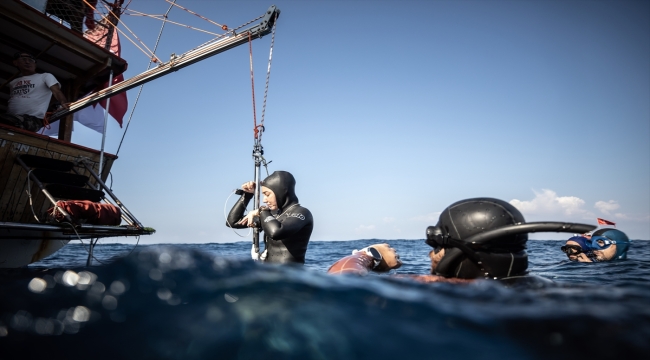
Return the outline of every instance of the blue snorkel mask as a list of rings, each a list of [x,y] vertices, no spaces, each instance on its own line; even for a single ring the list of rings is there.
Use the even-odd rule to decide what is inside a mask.
[[[573,236],[566,241],[572,241],[577,243],[580,245],[566,245],[561,247],[561,249],[567,256],[571,261],[579,261],[576,259],[571,259],[571,255],[577,255],[581,253],[585,254],[589,258],[594,262],[598,261],[596,255],[590,245],[590,241],[588,238],[581,236]]]
[[[594,250],[603,250],[608,249],[611,245],[615,245],[617,241],[615,241],[603,236],[593,236],[592,238],[586,241],[586,244],[589,249]]]
[[[616,229],[607,228],[603,229],[600,229],[594,232],[591,241],[587,245],[593,250],[603,250],[608,248],[613,245],[616,245],[616,253],[614,259],[626,259],[628,250],[630,245],[630,241],[626,234]]]

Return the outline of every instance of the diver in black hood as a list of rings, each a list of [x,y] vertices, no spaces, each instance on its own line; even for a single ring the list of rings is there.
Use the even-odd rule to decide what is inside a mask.
[[[431,263],[431,275],[414,275],[409,277],[422,282],[466,282],[475,279],[502,279],[527,275],[528,256],[525,250],[529,232],[560,232],[581,233],[593,230],[595,226],[582,224],[555,222],[526,222],[521,212],[508,202],[492,198],[474,198],[458,201],[443,210],[436,225],[428,227],[426,231],[426,243],[434,249],[429,252]],[[373,266],[372,257],[379,270],[385,271],[401,266],[401,260],[392,248],[371,245],[376,251],[364,249],[336,262],[327,272],[335,274],[351,273],[364,274],[369,270],[378,271],[367,266]]]
[[[313,218],[311,212],[306,208],[301,206],[295,193],[295,179],[291,173],[284,171],[276,171],[261,182],[261,192],[264,196],[263,201],[267,204],[244,215],[247,206],[254,195],[255,183],[251,181],[242,185],[243,194],[231,210],[228,216],[226,225],[233,228],[240,228],[260,226],[265,233],[265,249],[258,259],[271,263],[304,263],[309,240],[313,229]],[[254,258],[258,255],[253,250]]]

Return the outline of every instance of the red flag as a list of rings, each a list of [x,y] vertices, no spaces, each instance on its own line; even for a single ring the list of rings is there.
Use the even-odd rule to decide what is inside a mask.
[[[109,113],[120,125],[122,128],[123,118],[127,111],[128,107],[128,101],[126,91],[111,97]],[[104,21],[100,21],[98,26],[91,30],[89,30],[84,33],[84,37],[102,47],[105,47],[108,30],[111,25]],[[121,46],[117,29],[114,29],[111,41],[110,51],[120,57],[121,50]],[[89,123],[101,122],[102,126],[90,126],[87,124],[83,124],[92,128],[103,128],[103,118],[99,119],[96,115],[92,120],[88,119],[84,122]],[[124,80],[123,74],[119,75],[114,77],[111,85],[114,85]],[[97,91],[108,87],[108,81],[94,90]],[[105,110],[106,106],[106,99],[99,102],[99,103]]]
[[[598,225],[610,225],[615,226],[616,224],[614,222],[607,220],[599,218],[597,218]]]

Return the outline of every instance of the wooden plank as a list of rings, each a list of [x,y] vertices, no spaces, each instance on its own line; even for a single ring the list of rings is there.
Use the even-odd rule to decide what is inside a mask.
[[[21,143],[27,145],[62,153],[77,157],[81,156],[89,158],[96,162],[99,162],[100,152],[97,150],[66,142],[46,136],[0,124],[0,139],[4,139],[15,142]],[[103,155],[107,158],[117,158],[114,154],[106,153]]]
[[[14,165],[15,156],[11,149],[15,143],[2,139],[4,145],[1,149],[0,156],[3,156],[4,161],[0,170],[0,189],[2,189],[2,193],[4,193],[10,173]]]
[[[0,139],[0,168],[1,170],[6,160],[8,152],[8,148],[10,144],[10,142],[4,139]]]
[[[17,221],[31,223],[35,222],[27,193],[27,172],[19,165],[14,162],[17,155],[26,153],[39,156],[75,162],[81,157],[87,158],[86,162],[98,173],[99,151],[77,145],[63,142],[49,137],[0,125],[0,188],[3,192],[0,196],[0,221]],[[44,220],[44,214],[52,205],[36,185],[32,183],[31,190],[33,207],[35,214]],[[116,156],[105,152],[105,162],[102,176],[104,182],[107,178]],[[81,166],[76,166],[79,171],[90,178],[92,185],[96,183],[88,170]]]
[[[20,195],[16,204],[15,210],[15,214],[12,221],[20,221],[27,213],[29,217],[33,218],[31,207],[29,203],[29,199],[30,195],[27,193],[28,187],[28,183],[30,184],[29,190],[32,197],[40,192],[40,188],[36,185],[31,180],[28,182],[28,175],[25,171],[25,178],[23,181],[23,185],[20,191]],[[47,156],[47,150],[32,147],[29,152],[30,155],[43,156]]]
[[[11,172],[17,175],[14,181],[13,193],[11,199],[8,203],[9,214],[7,215],[8,221],[17,221],[23,213],[25,200],[27,199],[27,195],[25,191],[27,187],[27,177],[28,173],[21,166],[16,164],[14,167],[15,171]],[[21,146],[20,151],[31,155],[35,155],[38,149],[33,147],[28,147]],[[23,204],[21,208],[21,203]]]

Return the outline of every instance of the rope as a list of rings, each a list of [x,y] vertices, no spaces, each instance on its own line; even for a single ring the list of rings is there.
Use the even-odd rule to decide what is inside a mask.
[[[159,61],[155,55],[129,27],[122,21],[122,25],[135,37],[149,53],[148,53],[135,43],[131,38],[108,19],[108,16],[104,16],[103,19],[105,19],[107,23],[111,25],[116,30],[120,33],[128,40],[137,48],[150,58],[154,58]],[[91,5],[85,0],[83,0],[84,3],[100,15],[104,15],[99,12],[96,8]],[[112,10],[106,8],[109,14],[114,16],[119,20],[119,16],[115,14]]]
[[[184,10],[189,13],[194,15],[215,25],[220,27],[224,31],[228,30],[228,26],[219,24],[196,13],[175,3],[176,0],[173,1],[173,3],[168,0],[164,0],[167,2]]]
[[[139,87],[139,90],[133,106],[130,113],[129,118],[122,137],[115,155],[118,155],[125,137],[126,133],[127,132],[135,110],[142,92],[144,84]],[[163,22],[157,39],[154,48],[154,55],[157,50],[158,45],[165,26],[165,22]],[[154,61],[154,58],[150,58],[147,68],[148,71]],[[170,6],[166,13],[163,15],[166,19],[173,6]],[[173,0],[174,2],[177,0]]]
[[[265,112],[267,101],[267,97],[269,85],[271,69],[273,51],[275,35],[275,31],[277,22],[277,13],[275,19],[273,26],[271,42],[269,59],[268,63],[266,80],[264,96],[263,103],[262,113],[260,126],[264,129]],[[259,135],[261,141],[262,134]],[[268,168],[267,171],[268,173]]]
[[[254,77],[253,64],[252,41],[251,34],[249,31],[248,35],[249,45],[249,53],[250,71],[252,91],[252,103],[254,123],[254,137],[257,141],[259,131],[256,119],[256,113],[255,94]]]
[[[26,190],[28,195],[31,211],[34,217],[39,224],[41,222],[35,213],[33,206],[31,191],[30,173],[34,170],[32,169],[28,172],[27,177],[27,190]],[[55,203],[55,210],[54,208],[55,213],[58,208]]]
[[[85,245],[83,241],[77,231],[74,225],[68,222],[64,222],[61,224],[65,224],[70,225],[73,230],[77,236],[79,241],[81,242],[82,246],[86,252],[90,255],[90,251]],[[138,234],[136,243],[127,256],[126,257],[130,256],[137,247],[139,245],[140,237]],[[93,252],[92,258],[102,265],[106,265],[108,264],[101,261],[97,258],[95,256]],[[95,247],[98,243],[99,239],[98,237],[95,243]],[[90,240],[90,245],[88,246],[92,246],[92,237]]]
[[[149,17],[164,22],[168,22],[173,24],[176,25],[184,27],[201,32],[216,36],[224,36],[219,34],[205,30],[193,27],[192,26],[176,22],[168,19],[162,18],[159,17],[162,15],[152,15],[143,13],[133,10],[128,10],[133,13],[127,13],[126,15],[132,16],[136,16]]]

